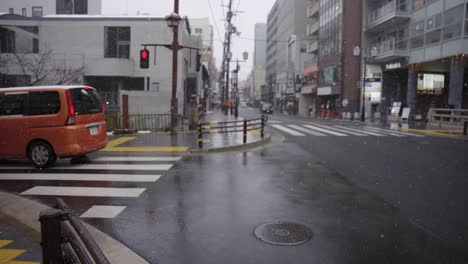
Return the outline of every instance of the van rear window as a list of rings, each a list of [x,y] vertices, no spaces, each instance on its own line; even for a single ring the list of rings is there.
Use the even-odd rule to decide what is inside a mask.
[[[102,107],[101,102],[97,93],[94,89],[75,88],[70,90],[71,97],[75,110],[76,115],[82,115],[100,113],[102,112]]]

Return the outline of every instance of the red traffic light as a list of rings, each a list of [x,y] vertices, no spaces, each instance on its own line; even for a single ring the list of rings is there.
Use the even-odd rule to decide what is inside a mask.
[[[145,60],[148,58],[148,51],[146,50],[141,50],[141,58]]]

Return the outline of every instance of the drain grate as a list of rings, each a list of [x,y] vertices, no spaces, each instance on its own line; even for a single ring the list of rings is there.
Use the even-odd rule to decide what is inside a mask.
[[[289,246],[297,245],[308,241],[312,238],[313,234],[311,230],[307,227],[303,225],[295,223],[289,222],[283,222],[279,221],[279,222],[266,223],[256,228],[254,232],[256,237],[261,240],[268,243],[276,245],[280,245]]]

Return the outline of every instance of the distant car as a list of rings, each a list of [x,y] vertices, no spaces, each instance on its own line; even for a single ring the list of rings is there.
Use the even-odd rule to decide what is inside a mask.
[[[271,104],[263,103],[261,109],[261,113],[264,114],[273,114],[273,108]]]
[[[107,136],[107,131],[104,113],[104,107],[95,89],[87,86],[44,86],[39,87],[5,88],[0,90],[0,159],[17,158],[28,158],[36,168],[46,168],[54,165],[58,158],[78,157],[105,147],[108,141]]]

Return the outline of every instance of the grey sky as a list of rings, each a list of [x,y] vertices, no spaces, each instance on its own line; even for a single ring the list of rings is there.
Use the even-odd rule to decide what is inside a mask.
[[[276,0],[233,0],[233,9],[242,11],[234,21],[240,32],[242,32],[240,38],[233,37],[233,59],[237,58],[242,59],[242,51],[249,51],[249,61],[241,65],[241,78],[245,79],[252,67],[252,61],[254,46],[254,24],[260,22],[266,23],[268,12]],[[222,4],[227,5],[229,0],[180,0],[181,15],[194,18],[209,17],[211,22],[215,28],[215,54],[217,61],[217,66],[220,66],[222,55],[222,42],[224,38],[224,16]],[[149,13],[156,16],[165,16],[171,13],[173,9],[173,0],[103,0],[103,12],[106,14],[127,14],[134,15],[139,11],[143,13]],[[216,21],[212,18],[209,6],[210,1]],[[216,29],[215,22],[218,27],[220,36]]]

